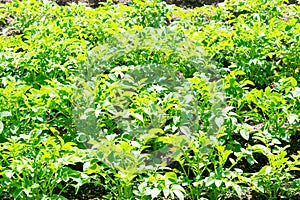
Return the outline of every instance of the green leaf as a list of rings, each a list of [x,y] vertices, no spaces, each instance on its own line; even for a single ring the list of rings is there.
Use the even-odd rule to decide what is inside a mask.
[[[270,149],[269,148],[265,146],[260,144],[255,144],[257,145],[254,145],[251,147],[252,151],[260,153],[264,153],[266,155],[270,155],[271,153]]]
[[[73,147],[77,145],[76,143],[72,142],[68,142],[64,144],[62,142],[62,146],[63,145],[61,149],[64,150],[69,150],[73,148]],[[59,138],[63,139],[60,137],[59,137]]]
[[[159,133],[163,134],[165,132],[160,128],[153,128],[149,130],[148,133],[149,135],[153,135],[154,134]]]
[[[157,197],[159,196],[157,195],[159,195],[161,191],[157,188],[152,189],[148,188],[146,188],[146,195],[151,195],[152,200],[153,199]]]
[[[176,173],[172,172],[166,172],[165,177],[168,179],[170,179],[175,182],[177,181],[177,177]]]
[[[0,134],[3,132],[4,126],[1,120],[0,122]]]
[[[290,124],[294,124],[295,121],[298,121],[298,115],[294,114],[291,114],[287,117]]]
[[[214,179],[213,179],[210,177],[206,178],[205,179],[205,186],[208,187],[214,183]]]
[[[241,131],[240,129],[240,133],[243,138],[248,141],[249,140],[249,136],[250,132],[246,130],[242,129]]]
[[[2,113],[1,111],[1,117],[5,117],[12,116],[11,112],[7,111],[3,111]]]
[[[246,158],[247,162],[251,165],[253,165],[258,162],[254,159],[253,155],[248,155],[250,154],[246,155]]]
[[[143,116],[137,113],[131,113],[131,116],[141,121],[142,122],[144,122]]]
[[[215,180],[215,184],[218,189],[222,184],[222,180]]]
[[[259,176],[263,175],[267,175],[271,173],[272,171],[272,167],[270,166],[264,166],[258,173]]]
[[[241,197],[242,195],[242,189],[239,185],[235,184],[233,184],[233,187],[238,196]]]
[[[219,129],[220,127],[221,129],[221,125],[222,126],[224,122],[224,118],[220,116],[221,117],[216,117],[215,120],[215,122]]]
[[[51,127],[49,128],[52,133],[57,136],[58,135],[61,133],[56,129],[53,127]]]
[[[234,70],[236,71],[232,71],[229,73],[233,76],[241,75],[245,75],[246,73],[244,71],[238,70]]]
[[[167,198],[170,194],[170,189],[166,187],[164,187],[163,190],[164,197]]]
[[[300,88],[298,87],[297,86],[293,92],[292,91],[293,97],[297,98],[300,97]]]
[[[180,130],[184,135],[189,136],[191,135],[190,129],[186,126],[182,126],[181,125]]]
[[[179,190],[173,190],[173,193],[176,195],[178,199],[183,200],[184,200],[184,194]]]

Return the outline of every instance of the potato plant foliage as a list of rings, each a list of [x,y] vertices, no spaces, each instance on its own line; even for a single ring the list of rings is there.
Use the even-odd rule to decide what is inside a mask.
[[[0,6],[0,199],[92,199],[96,197],[103,199],[286,199],[300,199],[300,112],[300,6],[284,0],[228,0],[215,6],[203,6],[188,10],[156,0],[148,1],[134,0],[127,5],[114,3],[109,1],[94,9],[83,3],[71,3],[62,7],[51,1],[24,0],[20,1],[14,0]],[[144,30],[148,28],[170,29],[188,39],[206,52],[207,65],[214,65],[222,83],[225,100],[222,112],[222,124],[215,133],[216,141],[208,144],[209,138],[208,132],[212,115],[213,105],[210,100],[213,95],[204,77],[180,54],[169,56],[163,51],[151,51],[146,48],[128,52],[114,61],[96,82],[97,123],[106,129],[107,143],[100,147],[101,151],[94,153],[87,146],[83,137],[76,128],[73,112],[73,101],[74,83],[90,53],[123,32]],[[197,128],[191,141],[174,158],[174,162],[164,166],[122,165],[111,167],[103,159],[113,160],[111,153],[102,154],[108,146],[125,155],[139,155],[158,148],[172,137],[172,131],[182,113],[178,100],[161,91],[154,92],[151,85],[143,85],[130,101],[130,110],[135,113],[133,127],[150,124],[152,112],[147,103],[159,104],[169,113],[165,127],[154,127],[142,138],[136,138],[124,133],[124,124],[121,130],[118,122],[112,117],[110,104],[115,96],[111,91],[118,86],[115,82],[126,73],[126,67],[150,62],[167,64],[187,82],[197,101]],[[136,163],[142,163],[143,158],[132,157]]]

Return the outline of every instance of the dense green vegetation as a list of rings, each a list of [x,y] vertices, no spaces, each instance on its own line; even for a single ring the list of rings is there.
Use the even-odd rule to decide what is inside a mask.
[[[205,6],[187,10],[158,1],[133,1],[127,6],[122,4],[104,3],[95,9],[83,4],[58,5],[50,1],[23,0],[0,5],[0,195],[2,199],[91,199],[97,196],[102,199],[300,199],[300,194],[300,117],[300,67],[300,5],[287,5],[285,0],[228,0],[217,6]],[[88,73],[83,75],[84,70],[97,72],[93,80],[95,98],[91,104],[86,103],[83,107],[91,111],[106,140],[89,140],[88,136],[95,134],[94,124],[79,125],[77,96],[92,88],[76,81],[92,79]],[[172,161],[156,165],[145,161],[168,144],[179,149]],[[131,111],[130,120],[120,120],[115,116],[117,103]],[[163,82],[165,88],[158,87],[162,79],[144,79],[143,74],[156,73],[155,78],[171,77],[173,81]],[[180,95],[194,97],[192,103],[183,106]],[[224,86],[220,89],[212,90],[211,84],[213,77]],[[192,138],[189,142],[176,132],[188,130]],[[160,110],[167,113],[165,121],[157,117]],[[150,33],[157,36],[144,39],[140,36]],[[136,46],[125,40],[133,36]],[[210,83],[202,74],[211,74]],[[180,125],[192,121],[188,128]],[[141,129],[147,133],[133,135]],[[165,43],[169,47],[154,48]],[[116,53],[119,49],[126,49],[125,53]],[[216,91],[224,94],[223,103],[220,95]],[[129,82],[130,90],[125,85]],[[137,76],[139,69],[142,75]],[[126,158],[127,162],[119,161]]]

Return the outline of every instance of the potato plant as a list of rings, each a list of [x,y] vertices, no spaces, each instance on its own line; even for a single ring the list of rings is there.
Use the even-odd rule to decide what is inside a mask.
[[[299,75],[300,57],[300,4],[290,4],[285,0],[227,0],[221,4],[185,9],[156,0],[146,1],[134,0],[126,5],[110,1],[102,3],[95,9],[84,3],[71,3],[61,6],[52,1],[24,0],[13,0],[0,6],[0,198],[5,199],[90,199],[97,197],[103,199],[294,199],[300,199],[300,131],[300,79]],[[191,41],[185,45],[189,51],[171,52],[172,48],[151,49],[141,45],[110,62],[97,78],[93,90],[87,91],[95,94],[95,102],[87,112],[92,113],[106,140],[102,143],[88,138],[78,130],[74,99],[76,82],[86,67],[90,70],[96,69],[101,63],[94,62],[103,58],[103,47],[111,47],[106,51],[114,53],[118,50],[109,44],[125,33],[142,33],[147,30],[172,30],[178,37],[177,48],[182,40]],[[193,116],[189,116],[174,89],[158,87],[158,80],[134,82],[136,90],[129,89],[120,97],[116,91],[123,91],[120,81],[129,74],[128,70],[146,64],[150,66],[157,64],[167,66],[188,85],[175,88],[190,91],[195,100]],[[149,153],[168,145],[181,151],[174,153],[173,160],[164,164],[151,164],[144,162]],[[215,106],[211,99],[218,97],[207,83],[208,78],[203,75],[204,69],[210,74],[217,73],[224,102],[219,106],[222,118],[214,116]],[[125,127],[113,114],[118,109],[111,104],[117,100],[129,102],[126,106],[131,112]],[[190,141],[186,143],[175,135],[179,130],[184,133],[190,130],[178,128],[187,120],[194,120]],[[203,57],[196,62],[192,51],[197,48],[203,49]],[[138,132],[140,127],[151,127],[140,138],[128,133]],[[154,120],[159,108],[168,114],[166,119]],[[166,68],[159,68],[160,79],[168,76]],[[156,44],[160,37],[149,39],[148,44]],[[212,120],[218,125],[217,129],[210,129]],[[93,52],[93,65],[88,65]],[[89,130],[89,123],[84,130]]]

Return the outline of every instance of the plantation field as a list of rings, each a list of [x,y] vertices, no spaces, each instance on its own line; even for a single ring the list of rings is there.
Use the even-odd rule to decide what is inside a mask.
[[[15,0],[0,2],[0,199],[119,199],[194,199],[264,199],[268,200],[285,199],[300,200],[300,6],[298,1],[274,0],[226,0],[222,3],[197,7],[193,2],[183,5],[181,1],[176,2],[180,7],[158,0],[144,1],[138,0],[122,3],[111,1],[94,4],[90,1],[62,3],[56,1]]]

